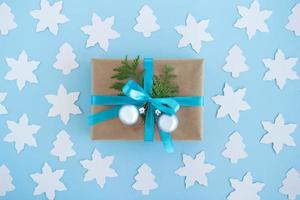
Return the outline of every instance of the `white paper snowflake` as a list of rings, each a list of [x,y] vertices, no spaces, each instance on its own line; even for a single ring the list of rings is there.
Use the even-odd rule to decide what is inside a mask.
[[[260,5],[258,0],[254,0],[250,6],[250,8],[247,8],[243,6],[238,6],[238,11],[241,16],[241,18],[237,20],[237,21],[234,26],[241,29],[246,28],[248,37],[250,39],[255,35],[257,30],[258,30],[262,32],[269,32],[268,26],[265,22],[266,18],[267,19],[271,16],[272,12],[268,10],[260,10]]]
[[[15,142],[15,147],[17,151],[17,153],[20,153],[24,148],[25,144],[36,147],[37,145],[36,141],[33,135],[37,133],[40,128],[40,126],[36,125],[29,125],[29,121],[27,115],[28,114],[23,114],[20,118],[18,123],[17,123],[13,121],[7,121],[7,127],[11,132],[4,137],[3,141],[8,142],[10,143]]]
[[[261,191],[263,188],[265,184],[258,182],[253,183],[253,179],[251,173],[249,172],[247,172],[242,181],[241,181],[237,179],[230,179],[230,182],[232,186],[235,190],[228,195],[227,200],[242,200],[240,199],[247,200],[260,200],[260,198],[257,193]]]
[[[204,20],[201,20],[198,24],[195,18],[190,14],[188,14],[186,21],[186,25],[184,25],[176,26],[175,29],[178,33],[182,35],[182,37],[179,42],[178,46],[179,48],[183,47],[187,47],[190,43],[192,47],[197,53],[199,53],[202,45],[202,41],[206,42],[213,41],[213,39],[211,35],[207,32],[206,33],[207,26],[208,28],[209,21],[208,19]]]
[[[298,171],[296,169],[292,168],[287,173],[286,177],[283,181],[282,183],[282,187],[279,190],[279,192],[285,195],[287,195],[289,200],[296,200],[298,194],[299,196],[300,194],[300,175]]]
[[[15,29],[17,26],[17,25],[14,20],[15,17],[11,11],[11,9],[6,3],[2,3],[0,6],[0,31],[2,35],[7,35],[9,30]]]
[[[6,165],[1,165],[0,168],[0,197],[6,196],[6,193],[11,191],[15,190],[15,187],[12,182],[13,178],[10,174],[10,172]]]
[[[300,18],[300,3],[298,3],[298,5],[297,3],[293,9],[292,8],[292,13],[288,18],[289,21],[287,25],[286,24],[286,29],[291,31],[295,31],[294,32],[296,36],[300,36],[300,22],[299,24]]]
[[[13,58],[6,58],[7,65],[12,69],[6,74],[5,79],[8,80],[16,80],[17,82],[17,86],[19,90],[22,90],[27,82],[34,83],[38,83],[38,81],[36,75],[32,72],[37,69],[37,68],[40,63],[39,61],[33,61],[35,60],[30,61],[28,60],[28,56],[26,52],[22,51],[18,58],[18,61]]]
[[[264,121],[262,123],[263,127],[267,132],[262,138],[260,142],[266,144],[268,144],[273,143],[273,147],[274,151],[278,154],[282,149],[283,145],[292,146],[296,146],[296,145],[293,138],[292,138],[290,134],[292,134],[295,130],[297,126],[296,124],[285,124],[283,116],[280,113],[276,118],[274,124],[270,122]]]
[[[194,160],[191,156],[184,154],[182,156],[182,160],[185,166],[178,169],[177,169],[175,173],[180,176],[185,176],[185,187],[188,188],[194,185],[195,182],[197,182],[201,185],[207,186],[208,184],[207,178],[206,174],[211,172],[211,171],[215,169],[215,166],[210,164],[205,163],[205,153],[202,151],[196,155],[195,159]]]
[[[7,93],[1,93],[0,91],[0,115],[5,114],[9,113],[8,112],[5,106],[4,107],[1,103],[6,99]]]
[[[275,59],[270,59],[268,58],[263,60],[264,65],[269,69],[265,74],[263,80],[276,80],[276,83],[279,88],[279,89],[283,89],[287,79],[291,80],[295,80],[299,79],[298,75],[297,75],[296,71],[293,70],[293,67],[296,65],[298,58],[288,58],[286,59],[284,54],[281,49],[278,49],[275,55]]]
[[[85,174],[84,178],[84,182],[89,181],[91,181],[95,179],[98,185],[102,188],[104,187],[106,181],[106,177],[117,177],[118,175],[114,169],[110,167],[112,165],[114,158],[114,156],[109,156],[102,158],[101,154],[99,153],[97,149],[95,149],[92,155],[92,159],[90,160],[84,160],[80,161],[81,165],[88,170]]]
[[[52,104],[52,106],[49,111],[48,116],[50,117],[54,117],[60,115],[60,118],[64,124],[67,124],[70,118],[71,113],[72,114],[76,115],[82,113],[80,109],[75,103],[78,99],[80,92],[75,92],[67,93],[65,87],[61,84],[58,89],[57,95],[45,95],[45,97],[50,104]]]
[[[245,64],[246,59],[243,55],[242,51],[238,45],[234,45],[229,51],[229,54],[226,59],[226,63],[223,67],[223,70],[227,72],[231,73],[232,77],[236,78],[239,77],[240,73],[248,71],[248,67],[246,63]]]
[[[220,106],[217,113],[217,118],[221,118],[226,116],[229,115],[232,120],[236,123],[239,121],[240,111],[244,111],[249,109],[251,108],[249,104],[245,101],[243,99],[245,96],[246,92],[246,88],[236,90],[236,92],[233,91],[232,87],[225,83],[224,90],[223,88],[224,95],[218,95],[214,97],[212,97],[212,99],[217,105],[221,105]]]
[[[33,180],[38,184],[35,189],[33,194],[35,195],[39,195],[45,193],[46,197],[50,200],[53,200],[55,197],[55,191],[64,191],[68,189],[65,186],[60,180],[63,176],[64,172],[64,170],[58,170],[52,171],[52,168],[47,164],[49,163],[44,163],[44,165],[42,169],[42,173],[35,173],[30,175]]]
[[[102,20],[98,15],[94,13],[92,17],[92,25],[88,25],[81,27],[81,29],[84,33],[89,35],[86,45],[87,48],[93,46],[97,44],[105,51],[108,51],[109,44],[109,40],[119,38],[120,34],[111,28],[114,24],[114,16],[112,16],[107,18],[102,21]]]
[[[57,35],[58,31],[58,24],[63,24],[69,21],[69,19],[64,15],[60,14],[62,7],[63,2],[61,1],[56,2],[52,5],[46,0],[41,0],[40,7],[42,8],[39,10],[34,10],[30,12],[30,15],[34,18],[39,20],[39,21],[36,28],[36,32],[44,31],[47,27],[51,33],[55,35]]]

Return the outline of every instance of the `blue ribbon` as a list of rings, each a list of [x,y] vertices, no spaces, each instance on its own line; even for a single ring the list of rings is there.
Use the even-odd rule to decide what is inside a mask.
[[[166,114],[171,115],[175,114],[179,110],[180,106],[203,106],[204,102],[202,96],[189,96],[158,98],[152,98],[151,96],[153,84],[153,58],[145,58],[144,61],[144,88],[143,88],[133,80],[130,80],[123,86],[122,91],[127,96],[111,96],[93,95],[91,98],[91,105],[107,105],[114,106],[113,108],[94,114],[89,117],[89,124],[94,125],[117,117],[120,108],[123,105],[131,104],[140,107],[147,103],[146,115],[145,117],[144,136],[144,141],[154,141],[154,129],[157,118],[155,114],[155,110],[157,109]],[[158,128],[161,141],[163,142],[164,147],[167,152],[173,152],[174,148],[171,136],[171,133],[164,132]]]

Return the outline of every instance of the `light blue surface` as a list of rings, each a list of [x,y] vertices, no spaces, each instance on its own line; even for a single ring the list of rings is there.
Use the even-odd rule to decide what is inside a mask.
[[[9,114],[0,116],[0,165],[4,164],[9,168],[14,179],[15,191],[7,193],[4,199],[45,199],[45,195],[32,196],[36,184],[28,175],[40,171],[44,162],[48,162],[53,169],[66,169],[62,180],[68,190],[63,192],[56,192],[56,199],[204,199],[219,200],[224,199],[233,190],[228,182],[230,177],[241,179],[247,171],[251,171],[255,181],[265,182],[265,187],[260,193],[261,199],[272,200],[287,199],[277,191],[288,169],[293,167],[300,171],[300,131],[298,127],[293,135],[297,147],[285,147],[277,156],[270,145],[260,144],[259,140],[265,132],[260,121],[273,121],[277,113],[282,113],[286,122],[300,124],[299,112],[300,108],[300,81],[288,81],[283,90],[279,90],[273,81],[262,81],[266,69],[262,62],[262,58],[273,58],[275,51],[280,47],[288,57],[300,57],[300,38],[285,29],[292,7],[299,1],[293,0],[282,0],[278,1],[266,0],[260,2],[262,8],[274,11],[268,22],[270,33],[258,33],[249,41],[244,30],[234,28],[233,25],[238,18],[237,5],[249,6],[252,1],[201,1],[189,0],[183,1],[159,0],[110,1],[106,0],[96,1],[63,0],[63,12],[71,21],[59,26],[58,37],[53,36],[49,31],[35,33],[37,21],[30,16],[28,12],[39,8],[39,0],[6,0],[16,18],[17,29],[11,30],[7,36],[0,35],[0,91],[9,93],[3,104],[7,107]],[[87,120],[90,108],[90,59],[95,58],[122,58],[126,55],[133,56],[139,55],[156,58],[205,58],[205,112],[204,123],[205,127],[204,140],[200,142],[175,142],[176,151],[172,154],[166,153],[159,142],[152,143],[134,142],[104,142],[91,140]],[[218,106],[212,102],[211,97],[221,93],[225,82],[229,83],[235,89],[247,87],[246,100],[253,109],[241,113],[239,124],[233,123],[228,117],[219,119],[215,117]],[[87,37],[79,28],[90,23],[93,11],[101,17],[115,16],[115,24],[113,28],[121,34],[120,38],[111,41],[108,52],[104,52],[97,46],[86,49],[85,45]],[[47,94],[56,94],[58,87],[62,82],[68,91],[81,91],[78,104],[83,111],[82,115],[73,116],[66,127],[58,118],[47,118],[50,105],[43,96]],[[184,177],[177,176],[174,171],[182,165],[181,156],[183,152],[192,156],[201,151],[205,151],[207,162],[216,166],[215,170],[208,174],[208,187],[196,185],[188,189],[184,188]],[[187,13],[191,13],[198,21],[209,17],[210,21],[207,31],[215,38],[213,42],[204,43],[199,54],[195,53],[190,47],[178,49],[177,45],[181,36],[174,30],[175,26],[185,24]],[[80,164],[79,160],[90,159],[94,147],[98,149],[104,156],[115,155],[113,166],[120,177],[107,179],[105,187],[101,190],[95,182],[82,182],[85,170]],[[9,69],[5,61],[6,57],[17,58],[22,50],[26,51],[30,59],[42,61],[35,73],[39,80],[39,84],[27,84],[23,90],[19,92],[14,81],[8,81],[3,78]],[[3,138],[9,131],[6,126],[6,120],[17,121],[23,113],[27,113],[31,123],[38,124],[41,128],[36,136],[38,147],[27,147],[18,155],[12,143],[3,142]],[[153,9],[161,28],[149,38],[144,38],[141,33],[134,32],[133,28],[138,11],[145,3],[149,4]],[[238,79],[234,79],[222,70],[228,51],[234,44],[238,44],[247,58],[246,62],[250,68],[248,72],[242,74]],[[221,154],[229,135],[234,131],[239,131],[244,139],[249,156],[233,166]],[[160,188],[152,191],[149,196],[142,196],[140,192],[131,188],[137,168],[145,162],[151,167]],[[58,49],[65,42],[70,43],[75,51],[80,67],[67,76],[53,68]],[[77,154],[63,163],[50,154],[56,135],[63,128],[70,134]],[[300,61],[294,69],[300,74]]]

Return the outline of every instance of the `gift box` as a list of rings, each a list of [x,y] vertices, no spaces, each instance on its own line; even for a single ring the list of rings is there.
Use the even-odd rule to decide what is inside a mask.
[[[159,59],[153,61],[154,74],[159,74],[165,65],[171,65],[174,69],[174,73],[177,77],[174,81],[179,87],[179,96],[203,96],[203,80],[204,76],[203,71],[203,59]],[[103,122],[98,123],[91,127],[92,137],[93,140],[142,140],[144,137],[144,124],[141,119],[137,124],[131,126],[125,125],[120,122],[119,118],[114,118]],[[179,122],[176,130],[172,134],[173,140],[201,140],[203,136],[203,106],[191,107],[180,107],[180,110],[176,113]],[[120,59],[92,59],[92,95],[118,95],[119,92],[110,87],[114,81],[111,77],[112,77],[114,73],[113,69],[120,65],[122,60]],[[113,106],[97,105],[92,105],[92,113],[96,113],[104,111],[112,107]],[[139,65],[139,70],[143,71],[143,61],[141,60]],[[155,127],[155,139],[159,139],[157,127]]]

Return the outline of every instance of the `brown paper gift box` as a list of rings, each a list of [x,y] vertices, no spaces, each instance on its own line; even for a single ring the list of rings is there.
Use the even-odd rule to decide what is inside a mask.
[[[174,72],[177,76],[175,81],[179,86],[179,96],[203,96],[203,81],[204,77],[203,70],[203,59],[169,59],[171,60],[160,59],[154,60],[154,73],[159,74],[162,72],[162,68],[167,64],[168,64],[174,67]],[[132,126],[127,126],[121,123],[118,117],[110,120],[96,124],[91,128],[92,134],[92,139],[97,140],[143,140],[144,134],[144,125],[142,121]],[[202,140],[203,124],[203,107],[181,107],[177,113],[177,116],[179,120],[178,128],[172,134],[173,140]],[[92,95],[117,95],[119,91],[109,88],[115,80],[111,79],[111,77],[114,73],[113,69],[121,64],[121,59],[92,59]],[[92,106],[92,113],[99,112],[110,108],[110,106]],[[159,135],[156,127],[155,134],[155,139],[159,139]],[[143,62],[141,59],[139,68],[143,71]]]

